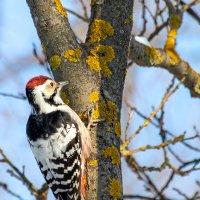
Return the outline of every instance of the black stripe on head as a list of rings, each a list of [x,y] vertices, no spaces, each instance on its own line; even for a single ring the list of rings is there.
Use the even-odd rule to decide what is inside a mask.
[[[63,104],[59,103],[56,103],[54,99],[56,97],[57,93],[57,89],[55,89],[54,93],[48,98],[47,99],[44,93],[42,93],[43,98],[44,96],[44,101],[49,104],[51,105],[58,106]]]
[[[35,96],[33,92],[33,89],[31,88],[26,88],[26,95],[29,103],[34,109],[37,113],[41,110],[40,109],[39,105],[35,103]]]

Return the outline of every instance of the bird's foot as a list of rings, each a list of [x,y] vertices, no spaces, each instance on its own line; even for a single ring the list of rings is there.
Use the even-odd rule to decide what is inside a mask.
[[[91,127],[97,126],[97,124],[101,122],[105,122],[105,119],[104,118],[98,119],[93,119],[93,114],[94,108],[93,108],[87,112],[88,123],[87,128],[89,131]]]

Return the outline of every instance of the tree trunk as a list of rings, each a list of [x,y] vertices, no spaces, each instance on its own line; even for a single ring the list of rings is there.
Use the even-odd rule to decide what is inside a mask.
[[[122,182],[120,158],[120,113],[125,73],[127,64],[128,50],[132,25],[133,0],[97,0],[91,2],[91,18],[86,43],[82,45],[78,43],[68,21],[66,12],[59,0],[26,0],[30,8],[33,20],[46,55],[51,67],[55,80],[59,81],[68,80],[69,84],[63,96],[64,100],[69,101],[69,106],[83,117],[85,112],[93,108],[92,119],[100,121],[91,129],[92,145],[92,154],[88,166],[88,199],[92,200],[99,199],[122,199]]]

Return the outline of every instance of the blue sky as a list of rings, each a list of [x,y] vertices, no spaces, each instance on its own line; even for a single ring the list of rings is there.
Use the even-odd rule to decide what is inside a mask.
[[[41,52],[40,42],[33,24],[28,7],[25,0],[18,1],[12,0],[2,0],[0,11],[2,11],[0,15],[0,70],[1,74],[0,79],[0,92],[4,92],[16,94],[25,92],[24,89],[26,83],[31,77],[41,74],[47,74],[46,70],[37,64],[32,55],[33,43],[35,44],[39,52]],[[36,186],[40,187],[44,181],[37,166],[29,147],[26,138],[25,130],[26,122],[30,112],[27,102],[15,99],[0,96],[0,125],[1,129],[0,134],[0,146],[14,163],[20,168],[24,165],[26,166],[26,174]],[[160,69],[152,68],[143,68],[135,66],[128,72],[128,83],[134,88],[132,93],[128,93],[128,97],[131,103],[147,115],[151,112],[151,105],[157,106],[159,103],[172,77],[168,72]],[[189,136],[195,134],[192,128],[194,124],[200,129],[199,121],[200,117],[199,107],[200,99],[191,98],[188,90],[181,86],[179,91],[174,94],[166,105],[165,123],[165,127],[178,135],[187,130]],[[180,30],[177,43],[177,49],[182,58],[187,61],[200,73],[200,62],[199,57],[200,41],[199,37],[200,27],[191,17],[185,15],[183,24]],[[26,187],[10,176],[6,173],[7,165],[0,164],[0,180],[9,184],[9,187],[19,194],[23,194],[23,198],[27,200],[35,199],[30,194]],[[137,181],[136,176],[130,172],[123,161],[123,169],[124,191],[128,193],[133,193],[137,194],[144,193],[143,184]],[[159,144],[160,141],[157,136],[158,132],[154,127],[150,126],[143,130],[139,136],[135,138],[131,145],[132,149],[147,144]],[[136,158],[144,165],[160,165],[162,154],[157,151],[152,151],[148,153],[140,153],[136,154]],[[191,184],[200,174],[199,172],[195,172],[191,176],[182,178],[177,177],[174,182],[174,185],[179,186],[188,194],[192,194],[196,186]],[[177,145],[177,150],[180,154],[184,154],[184,159],[189,160],[197,155],[185,150],[181,145]],[[74,28],[78,33],[82,33],[87,25],[83,23],[81,27],[76,26],[77,22],[76,19],[71,17],[70,21]],[[134,115],[130,129],[132,133],[143,121]],[[162,182],[168,174],[167,170],[162,173],[152,173],[152,175]],[[0,199],[5,200],[12,200],[16,199],[0,189]],[[79,8],[78,0],[74,1],[70,0],[67,6],[75,10]],[[152,43],[163,47],[165,35],[159,35],[159,39]],[[122,125],[125,126],[127,115],[123,114]],[[167,194],[177,195],[170,189]],[[51,193],[48,200],[53,199]],[[187,187],[190,182],[192,187]],[[72,7],[72,2],[76,7]]]

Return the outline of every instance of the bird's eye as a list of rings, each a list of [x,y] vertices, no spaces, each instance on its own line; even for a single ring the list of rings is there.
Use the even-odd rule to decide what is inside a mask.
[[[50,82],[50,86],[53,87],[54,86],[53,82]]]

